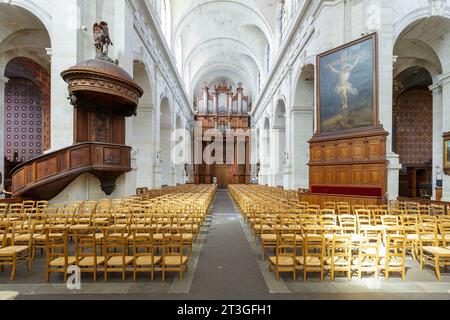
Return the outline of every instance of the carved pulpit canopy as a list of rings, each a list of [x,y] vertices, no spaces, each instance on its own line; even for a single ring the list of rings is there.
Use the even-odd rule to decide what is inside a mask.
[[[108,25],[105,21],[94,25],[94,39],[97,52],[96,58],[84,61],[62,72],[61,76],[69,84],[69,99],[74,107],[86,109],[87,111],[100,112],[108,114],[122,115],[127,117],[135,115],[139,101],[143,94],[142,88],[137,85],[132,78],[129,73],[115,63],[108,56],[108,49],[112,42],[109,35]]]

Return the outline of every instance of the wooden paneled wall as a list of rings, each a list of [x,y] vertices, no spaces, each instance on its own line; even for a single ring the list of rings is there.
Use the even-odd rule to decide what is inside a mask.
[[[305,194],[300,194],[300,202],[307,202],[312,205],[319,205],[324,208],[326,202],[330,202],[341,203],[339,202],[347,203],[352,206],[355,205],[362,205],[366,206],[371,205],[380,205],[384,204],[381,198],[371,197],[360,197],[350,196],[336,195],[318,194],[309,193]]]
[[[352,133],[329,136],[316,136],[310,142],[310,152],[311,156],[310,167],[310,186],[331,185],[354,186],[368,186],[381,188],[384,195],[387,191],[387,170],[386,145],[387,133],[381,129],[375,129],[364,132]]]

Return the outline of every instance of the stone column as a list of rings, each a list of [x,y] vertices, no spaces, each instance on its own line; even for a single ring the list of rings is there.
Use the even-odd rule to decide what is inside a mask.
[[[215,91],[213,94],[213,114],[218,114],[218,93]]]
[[[291,160],[293,167],[293,188],[296,189],[300,188],[307,189],[309,188],[309,168],[308,164],[310,160],[309,145],[308,141],[311,139],[314,133],[314,109],[311,107],[303,107],[297,106],[292,108],[291,113],[291,139],[292,143],[291,150]]]
[[[240,83],[239,82],[237,89],[237,96],[238,94],[237,103],[238,113],[241,114],[243,113],[243,90],[244,90],[242,86],[244,84]]]
[[[80,61],[78,55],[83,49],[83,43],[78,44],[78,36],[79,30],[78,21],[79,15],[77,1],[64,1],[61,5],[53,6],[52,15],[52,28],[54,31],[51,36],[52,47],[51,78],[51,140],[52,142],[50,151],[54,151],[72,145],[73,141],[73,109],[68,100],[68,90],[67,85],[64,80],[60,77],[61,72],[75,65]]]
[[[5,92],[5,84],[10,80],[1,74],[0,75],[0,171],[2,178],[0,181],[0,186],[1,190],[0,191],[3,191],[4,187],[4,178],[5,180],[4,171],[4,135],[5,131],[4,124],[4,114]],[[4,198],[3,194],[0,198]]]
[[[442,133],[446,132],[450,132],[450,73],[441,76],[439,80],[441,81],[442,87]],[[442,201],[450,201],[450,176],[443,174],[443,196]],[[440,138],[443,144],[443,139],[442,134]],[[443,156],[441,156],[441,163],[443,163]]]
[[[443,162],[443,140],[442,136],[443,130],[442,116],[443,118],[442,109],[442,88],[440,83],[436,81],[436,83],[429,87],[433,94],[433,153],[432,151],[433,159],[433,164],[432,162],[433,169],[432,184],[433,192],[432,199],[436,201],[436,194],[437,176],[438,170],[442,172]]]
[[[203,89],[203,109],[199,110],[201,114],[202,113],[208,113],[208,106],[209,92],[209,88],[205,82]]]
[[[154,106],[139,106],[138,111],[138,115],[134,120],[134,139],[133,148],[136,153],[137,187],[152,187],[153,177],[154,156],[155,152],[154,148],[155,144],[155,138],[152,130],[147,130],[145,129],[154,124],[154,120],[155,110]]]

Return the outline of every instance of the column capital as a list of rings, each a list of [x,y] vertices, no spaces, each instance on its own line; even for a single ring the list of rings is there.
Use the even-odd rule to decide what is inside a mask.
[[[6,77],[2,74],[0,74],[0,86],[6,84],[9,80],[10,79]]]
[[[433,95],[440,94],[442,90],[442,86],[440,82],[441,81],[437,82],[429,86],[429,90],[432,91]]]
[[[439,81],[440,82],[442,86],[449,84],[450,84],[450,72],[445,74],[444,74],[438,77]]]
[[[294,114],[313,114],[314,112],[314,108],[309,107],[297,106],[293,106],[291,109],[291,113]]]

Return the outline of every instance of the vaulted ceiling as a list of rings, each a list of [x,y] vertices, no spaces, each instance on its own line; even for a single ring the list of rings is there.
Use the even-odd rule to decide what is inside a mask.
[[[51,47],[50,39],[47,31],[39,19],[29,12],[19,7],[0,3],[0,55],[5,59],[16,56],[21,56],[30,57],[39,62],[45,68],[49,71],[50,65],[50,60],[45,49]],[[1,63],[6,63],[6,60]]]
[[[256,93],[260,73],[263,74],[264,59],[267,43],[273,49],[277,22],[277,7],[280,1],[270,0],[170,0],[169,4],[171,16],[171,45],[177,58],[180,70],[188,88],[189,93],[194,97],[201,94],[201,88],[204,82],[212,84],[219,81],[226,81],[235,86],[239,81],[243,83],[246,95],[253,97]]]

